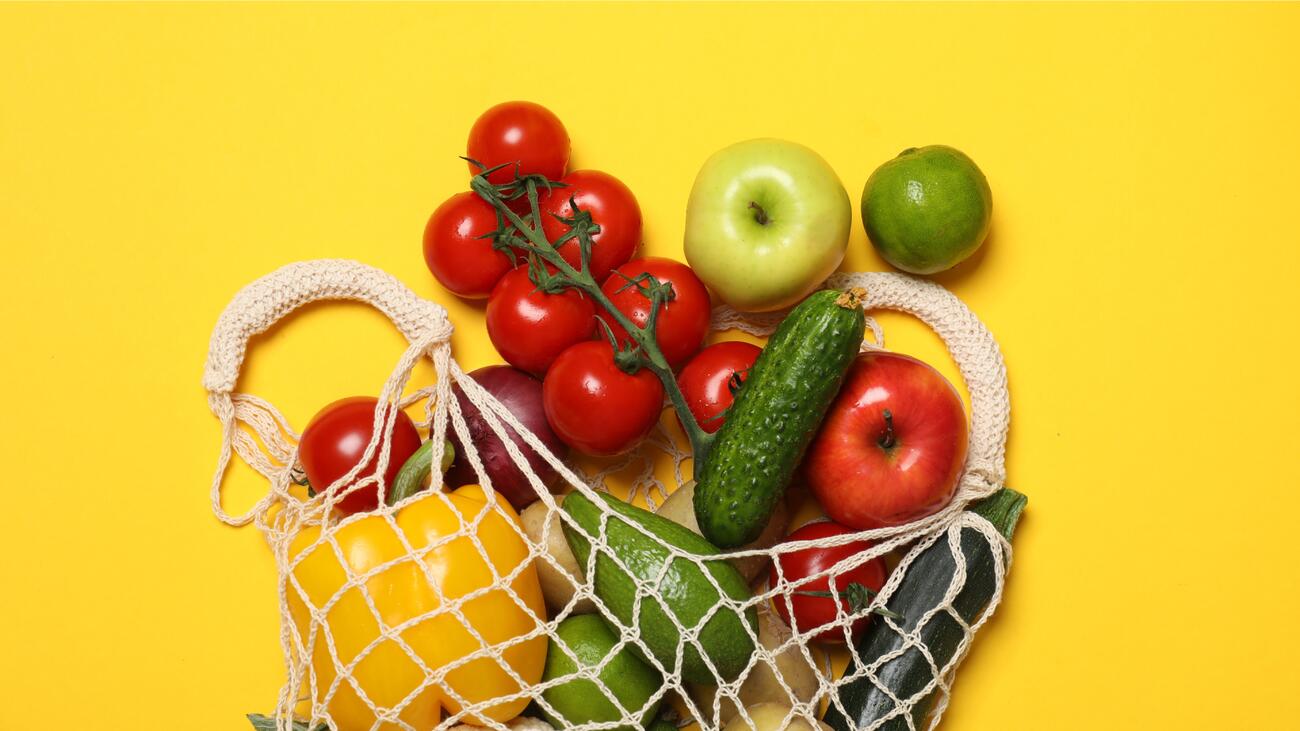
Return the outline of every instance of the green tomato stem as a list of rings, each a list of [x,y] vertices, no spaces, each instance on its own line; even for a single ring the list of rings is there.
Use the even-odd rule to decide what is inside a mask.
[[[857,612],[868,608],[872,598],[878,593],[863,584],[852,582],[843,590],[835,592],[828,591],[796,591],[791,594],[796,595],[836,599],[847,603],[851,612]],[[902,620],[904,616],[882,606],[872,609],[872,613],[898,620]]]

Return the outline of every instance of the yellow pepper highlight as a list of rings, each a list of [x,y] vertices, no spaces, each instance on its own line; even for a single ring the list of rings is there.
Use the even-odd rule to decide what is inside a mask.
[[[393,517],[420,559],[397,563],[365,581],[365,586],[385,624],[391,628],[438,609],[442,603],[434,587],[439,587],[449,603],[494,584],[492,568],[503,577],[528,560],[528,548],[521,535],[518,516],[504,499],[489,508],[482,488],[473,484],[445,494],[447,501],[433,495],[408,505]],[[346,667],[381,634],[373,613],[358,587],[348,587],[342,562],[330,543],[323,541],[301,559],[292,572],[312,606],[320,610],[333,599],[324,624],[316,627],[311,661],[316,680],[315,701],[321,704],[339,674],[325,634],[331,634],[340,666]],[[522,690],[501,664],[491,657],[480,657],[451,670],[437,684],[431,684],[405,706],[399,718],[417,728],[430,728],[440,721],[442,709],[453,714],[465,707],[455,697],[470,705]],[[536,568],[528,564],[510,585],[523,607],[500,587],[461,604],[460,611],[489,647],[531,633],[546,616]],[[425,681],[425,673],[397,642],[385,638],[351,669],[351,677],[375,707],[392,710]],[[449,610],[404,629],[399,635],[433,673],[484,647]],[[381,515],[371,515],[337,529],[336,539],[349,569],[355,577],[408,554],[405,546]],[[377,717],[345,677],[328,702],[328,712],[340,731],[397,728],[392,722],[375,726]],[[547,647],[547,636],[541,635],[503,649],[502,658],[529,686],[541,679]],[[311,614],[293,583],[286,587],[291,615],[305,646],[313,629]],[[505,722],[517,716],[529,702],[526,697],[466,715],[464,721],[482,724],[484,717]],[[290,545],[291,562],[319,540],[319,526],[305,528]],[[477,539],[491,562],[489,566],[472,537]],[[447,542],[419,554],[439,541]],[[462,530],[468,534],[447,540]],[[486,510],[476,527],[469,527]]]

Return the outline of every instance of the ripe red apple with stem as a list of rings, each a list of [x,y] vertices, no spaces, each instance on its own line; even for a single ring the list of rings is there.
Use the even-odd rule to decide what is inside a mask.
[[[851,368],[803,463],[806,479],[829,517],[844,525],[861,530],[898,525],[938,512],[952,499],[965,461],[968,443],[968,427],[962,401],[956,389],[932,366],[909,356],[881,351],[861,354]]]

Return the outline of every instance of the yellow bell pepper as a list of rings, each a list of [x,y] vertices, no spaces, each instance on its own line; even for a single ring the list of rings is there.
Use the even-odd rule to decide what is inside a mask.
[[[336,528],[337,553],[328,541],[317,544],[320,527],[306,527],[292,542],[289,555],[294,579],[286,588],[290,612],[304,647],[315,630],[311,661],[316,683],[303,689],[321,705],[333,686],[326,708],[340,731],[398,728],[394,723],[375,724],[378,717],[357,692],[358,687],[380,709],[394,709],[424,682],[426,675],[397,642],[384,638],[350,670],[354,685],[335,670],[348,665],[381,634],[373,612],[357,586],[348,587],[340,554],[355,577],[408,554],[394,529],[377,513]],[[493,575],[506,576],[529,560],[518,517],[506,501],[499,499],[489,508],[483,488],[473,485],[408,504],[393,517],[420,559],[400,562],[365,580],[365,587],[384,623],[391,628],[437,610],[442,605],[435,585],[448,602],[493,585]],[[502,644],[532,632],[546,617],[536,567],[527,564],[510,585],[519,602],[499,587],[461,604],[460,611],[489,647],[500,647],[503,660],[529,685],[541,680],[548,640],[542,635],[502,648]],[[441,720],[441,711],[456,713],[466,707],[522,690],[501,664],[491,657],[481,657],[456,667],[409,702],[399,718],[419,729],[431,728]],[[400,632],[401,638],[432,673],[483,648],[455,614],[448,611],[425,618]],[[509,721],[525,709],[527,697],[486,707],[464,717],[465,722]],[[318,612],[329,606],[324,623],[315,626],[298,587]],[[481,545],[491,563],[490,568],[474,539]],[[333,639],[334,651],[330,649],[326,633]],[[481,522],[470,527],[482,512]]]

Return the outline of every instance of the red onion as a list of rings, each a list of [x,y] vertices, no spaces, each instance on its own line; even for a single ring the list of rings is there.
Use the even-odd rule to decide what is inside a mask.
[[[542,381],[509,365],[496,365],[477,369],[468,375],[499,400],[520,423],[534,433],[551,452],[561,459],[567,458],[568,448],[550,428],[543,410]],[[505,446],[458,386],[453,389],[468,426],[470,437],[494,489],[519,510],[537,500],[538,496],[532,485],[510,458]],[[445,478],[447,486],[455,487],[480,482],[454,429],[449,427],[448,436],[456,450],[456,457]],[[531,469],[549,489],[559,476],[554,469],[503,421],[502,426],[525,456]]]

